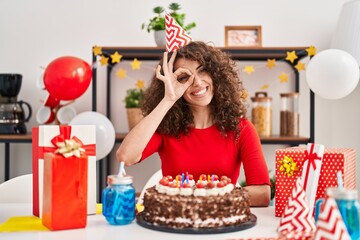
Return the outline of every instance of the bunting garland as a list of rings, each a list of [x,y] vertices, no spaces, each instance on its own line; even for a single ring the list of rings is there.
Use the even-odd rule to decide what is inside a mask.
[[[289,62],[298,73],[306,70],[305,64],[299,60],[298,54],[294,51],[287,51],[286,56],[282,59],[269,59],[264,63],[256,65],[254,64],[251,65],[247,64],[243,66],[239,64],[240,71],[249,76],[254,77],[258,69],[265,68],[272,70],[277,69],[278,62]],[[112,54],[106,52],[102,47],[98,46],[93,46],[93,55],[98,57],[99,62],[102,67],[107,66],[112,66],[122,62],[123,55],[117,51]],[[144,68],[149,69],[152,73],[155,70],[153,66],[150,66],[136,58],[130,63],[132,71],[143,70]],[[278,75],[277,81],[281,84],[288,83],[289,81],[289,73],[281,71]],[[118,79],[132,78],[127,71],[120,67],[116,73]],[[315,55],[317,50],[313,45],[303,50],[307,52],[307,56],[310,58]],[[144,88],[144,80],[137,80],[135,86],[138,88]],[[267,83],[260,86],[258,90],[264,90],[269,89],[271,85]]]

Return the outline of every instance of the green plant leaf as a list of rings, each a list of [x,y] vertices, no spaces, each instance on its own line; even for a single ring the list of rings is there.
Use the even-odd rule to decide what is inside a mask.
[[[190,33],[190,30],[195,27],[196,27],[196,23],[194,22],[188,24],[184,27],[183,27],[186,32],[189,33]]]
[[[127,108],[136,108],[141,106],[141,101],[143,93],[143,90],[138,89],[136,88],[132,88],[134,89],[129,89],[126,91],[126,95],[124,100],[126,109]]]
[[[159,14],[160,14],[166,10],[162,7],[160,6],[156,7],[153,9],[153,11],[154,13]]]
[[[270,178],[271,188],[271,199],[274,199],[275,195],[275,182],[276,184],[275,178],[275,174],[274,176]]]
[[[160,6],[153,8],[153,12],[157,15],[149,20],[148,24],[144,23],[142,24],[141,29],[147,28],[145,29],[149,32],[154,31],[165,30],[165,17],[161,14],[166,10],[162,7]],[[189,30],[197,26],[194,22],[187,24],[184,28],[186,14],[184,13],[178,13],[177,11],[181,9],[181,8],[180,4],[176,3],[171,3],[168,8],[171,10],[170,14],[178,24],[182,27],[183,27],[186,32],[189,32]]]
[[[172,3],[169,5],[169,9],[175,12],[176,11],[180,10],[181,9],[180,4],[176,3]]]

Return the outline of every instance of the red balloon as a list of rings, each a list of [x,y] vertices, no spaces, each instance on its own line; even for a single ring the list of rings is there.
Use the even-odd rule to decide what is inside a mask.
[[[44,80],[45,88],[49,91],[50,95],[60,100],[73,100],[79,97],[86,91],[90,84],[92,76],[92,70],[89,64],[81,59],[76,57],[64,56],[65,57],[60,57],[52,61],[46,68],[44,74]]]

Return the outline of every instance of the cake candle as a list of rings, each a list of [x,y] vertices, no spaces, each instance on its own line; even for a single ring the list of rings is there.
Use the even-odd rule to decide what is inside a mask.
[[[181,188],[183,186],[185,179],[184,173],[182,173],[182,174],[181,178],[182,176],[181,181]]]

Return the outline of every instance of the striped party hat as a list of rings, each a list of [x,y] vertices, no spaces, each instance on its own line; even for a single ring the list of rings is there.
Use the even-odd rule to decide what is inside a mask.
[[[296,180],[296,184],[292,190],[292,194],[284,211],[280,223],[278,230],[281,233],[290,233],[288,232],[306,234],[312,235],[315,230],[315,222],[309,207],[304,189],[303,188],[301,176]]]
[[[188,43],[192,41],[192,39],[185,31],[174,19],[169,13],[165,14],[166,34],[166,48],[167,52],[171,52],[178,49],[183,46],[187,45]]]
[[[334,198],[328,197],[325,202],[323,211],[320,213],[314,238],[315,240],[330,239],[334,239],[349,240],[351,239],[345,225]]]

